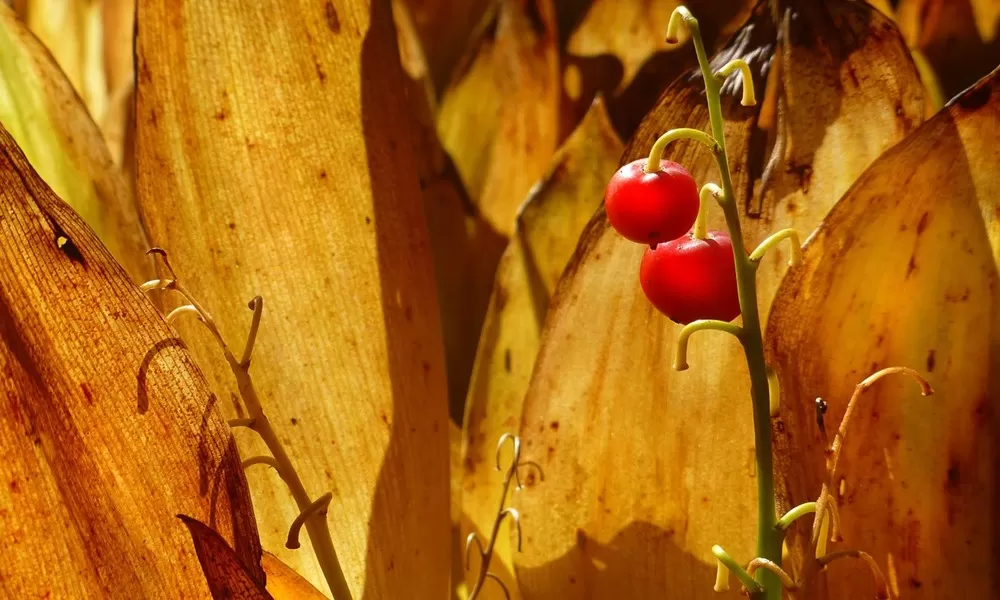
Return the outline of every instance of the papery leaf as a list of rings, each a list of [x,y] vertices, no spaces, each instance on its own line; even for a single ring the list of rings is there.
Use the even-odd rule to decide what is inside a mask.
[[[569,35],[565,50],[570,56],[591,57],[610,54],[617,58],[624,68],[615,96],[627,88],[645,64],[659,54],[678,54],[669,58],[659,56],[656,60],[680,62],[683,66],[693,53],[686,30],[681,35],[682,44],[668,44],[665,40],[665,32],[674,8],[682,4],[695,13],[703,15],[701,25],[711,30],[734,13],[743,12],[744,20],[753,2],[746,0],[717,0],[685,2],[674,0],[654,4],[643,0],[592,0],[579,23]]]
[[[27,0],[18,8],[26,25],[51,53],[95,120],[103,115],[108,97],[103,61],[102,2],[83,0]]]
[[[997,16],[1000,5],[993,0],[900,0],[896,9],[897,18],[900,28],[911,47],[923,54],[939,78],[946,97],[950,97],[960,92],[993,69],[1000,61],[1000,44],[996,39]]]
[[[217,600],[230,599],[253,600],[274,600],[262,584],[253,577],[240,562],[239,558],[222,537],[210,527],[196,519],[183,515],[177,515],[188,529],[192,538],[197,556],[213,598]]]
[[[265,551],[262,556],[261,564],[267,576],[267,592],[277,600],[326,600],[328,596],[324,595],[299,574],[275,556]]]
[[[145,241],[131,187],[113,163],[100,131],[54,59],[9,8],[0,5],[0,120],[24,151],[33,167],[54,191],[78,212],[135,280],[143,279],[149,275],[150,263],[142,256],[148,246]]]
[[[395,0],[406,5],[411,15],[415,33],[426,59],[427,72],[436,90],[444,87],[453,69],[460,59],[484,17],[490,10],[492,2],[485,0]]]
[[[546,176],[533,188],[520,213],[514,235],[502,258],[477,353],[464,418],[462,497],[463,521],[462,540],[473,530],[486,539],[496,516],[498,497],[502,488],[504,474],[495,470],[494,454],[498,439],[505,433],[518,431],[523,401],[537,352],[541,329],[550,296],[576,245],[580,232],[601,203],[607,179],[614,173],[623,146],[610,124],[603,99],[597,99],[580,125],[556,155]],[[511,576],[511,549],[505,523],[497,542],[492,571],[503,574],[508,589],[517,590]],[[474,568],[468,576],[470,588],[476,575]]]
[[[1000,73],[995,72],[873,163],[836,205],[806,248],[804,266],[789,273],[778,292],[768,329],[768,346],[782,382],[783,407],[775,426],[779,486],[786,506],[816,498],[824,472],[824,440],[816,422],[815,397],[825,398],[829,408],[824,420],[830,436],[835,432],[856,383],[881,367],[910,366],[925,376],[936,392],[931,398],[921,398],[914,383],[903,378],[878,383],[862,397],[848,432],[838,473],[841,532],[847,544],[871,553],[883,567],[896,598],[988,598],[998,588],[997,511],[997,476],[1000,357],[997,262],[1000,258],[1000,221],[997,216],[1000,179],[995,168],[1000,156],[996,141],[1000,128]],[[872,590],[864,565],[830,565],[825,583],[808,598],[860,598]],[[788,542],[797,561],[802,559],[803,529],[796,529]]]
[[[465,64],[444,94],[438,120],[438,129],[443,144],[453,158],[470,197],[492,227],[508,237],[512,231],[518,208],[532,186],[543,174],[558,143],[560,84],[554,7],[551,0],[505,0],[499,3],[495,26],[488,28],[464,60]]]
[[[179,340],[83,221],[40,180],[7,132],[0,127],[0,395],[5,399],[0,421],[0,596],[22,598],[46,597],[203,598],[210,596],[186,531],[173,514],[182,511],[210,524],[235,548],[238,559],[254,580],[263,581],[259,542],[248,490],[233,438],[217,410],[217,399]]]
[[[490,296],[497,264],[507,240],[495,231],[476,210],[465,192],[454,164],[437,139],[432,108],[418,89],[427,85],[423,82],[413,82],[410,107],[419,125],[413,151],[418,160],[418,172],[432,255],[446,355],[449,403],[452,419],[460,423],[476,348]]]
[[[750,396],[744,357],[737,340],[709,333],[693,338],[689,348],[690,370],[676,374],[670,368],[678,326],[657,313],[641,293],[637,275],[643,247],[626,242],[609,226],[602,210],[589,224],[553,298],[525,403],[521,431],[526,459],[537,460],[549,477],[516,497],[525,535],[524,552],[514,557],[523,595],[529,598],[607,596],[626,588],[636,597],[714,598],[712,544],[721,543],[743,562],[754,555],[756,499]],[[770,7],[762,4],[752,19],[713,60],[716,69],[737,56],[746,59],[755,73],[760,104],[754,108],[741,107],[735,78],[723,91],[730,161],[749,248],[775,230],[794,226],[806,235],[873,158],[920,123],[923,107],[922,87],[902,41],[890,22],[863,3],[828,1],[780,3],[783,25],[770,22]],[[645,156],[658,135],[673,127],[709,128],[702,81],[696,74],[673,83],[641,126],[623,155],[622,163]],[[684,163],[700,183],[719,180],[714,159],[705,148],[682,142],[670,147],[665,157]],[[781,247],[761,263],[758,280],[761,310],[765,315],[789,254]],[[714,207],[709,210],[709,226],[723,227],[722,212]],[[784,42],[775,50],[778,26]],[[768,143],[769,130],[778,143]]]
[[[134,71],[133,40],[135,28],[135,0],[102,0],[101,8],[103,64],[107,89],[107,103],[103,114],[93,116],[99,123],[115,163],[119,165],[127,165],[133,160],[126,153],[134,126],[132,109],[134,104]]]
[[[333,491],[328,518],[340,561],[356,598],[443,597],[449,586],[448,444],[444,361],[430,253],[413,149],[413,132],[389,2],[247,2],[179,3],[168,0],[144,0],[138,4],[137,74],[138,193],[153,241],[170,252],[173,267],[217,319],[224,338],[240,344],[250,318],[245,302],[259,293],[266,303],[251,371],[265,410],[311,495]],[[278,476],[262,468],[249,472],[265,547],[325,592],[326,587],[305,536],[301,551],[284,549],[287,528],[299,512]],[[181,330],[217,390],[229,398],[233,380],[212,339],[194,323],[180,322]],[[249,432],[238,439],[245,456],[262,453],[261,443]]]

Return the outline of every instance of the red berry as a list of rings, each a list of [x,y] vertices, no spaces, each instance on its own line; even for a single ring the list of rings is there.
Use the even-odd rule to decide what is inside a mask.
[[[698,214],[700,201],[696,182],[683,166],[663,159],[659,171],[651,173],[645,171],[647,159],[639,159],[620,168],[611,179],[606,189],[605,200],[606,213],[611,224],[620,235],[634,242],[652,245],[678,238],[690,230]]]
[[[732,244],[728,234],[710,230],[707,239],[697,239],[691,234],[659,245],[654,249],[647,249],[641,262],[640,273],[641,286],[649,301],[661,312],[677,323],[685,324],[701,319],[733,320],[740,314],[740,310]]]

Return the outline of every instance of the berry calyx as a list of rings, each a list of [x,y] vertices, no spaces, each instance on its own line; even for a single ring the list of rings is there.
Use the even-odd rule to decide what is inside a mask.
[[[653,245],[681,237],[691,228],[697,217],[700,204],[698,187],[694,179],[686,169],[677,163],[666,160],[660,160],[660,170],[651,173],[646,170],[648,162],[645,158],[631,162],[620,168],[611,179],[606,189],[605,208],[610,223],[620,235],[634,242]]]
[[[675,322],[685,324],[701,319],[714,319],[729,322],[741,314],[732,245],[729,234],[718,231],[709,231],[706,239],[699,239],[690,234],[646,250],[640,266],[640,281],[642,289],[649,300],[659,311]]]

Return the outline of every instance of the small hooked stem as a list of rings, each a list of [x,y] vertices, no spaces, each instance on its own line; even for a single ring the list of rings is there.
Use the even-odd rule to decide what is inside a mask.
[[[522,488],[518,470],[522,465],[533,465],[538,471],[541,479],[545,478],[537,464],[528,462],[522,463],[520,459],[521,443],[519,438],[509,433],[504,433],[499,440],[496,449],[496,469],[502,472],[501,451],[508,440],[512,441],[513,453],[510,465],[506,471],[498,508],[489,539],[484,550],[480,540],[475,532],[470,533],[466,540],[465,556],[466,560],[466,569],[470,569],[470,554],[472,543],[476,543],[480,555],[481,563],[475,584],[468,596],[468,600],[476,600],[486,580],[493,579],[501,586],[505,594],[509,599],[509,592],[505,583],[497,576],[489,570],[499,529],[504,519],[508,517],[514,522],[517,534],[517,550],[521,551],[522,532],[519,512],[515,508],[505,506],[512,481],[517,491]]]
[[[793,590],[797,588],[796,584],[788,574],[782,568],[772,561],[767,559],[758,557],[752,560],[748,565],[747,570],[747,574],[752,577],[757,570],[763,568],[775,574],[786,589]]]
[[[673,367],[676,371],[682,371],[688,369],[687,354],[688,342],[691,335],[697,331],[710,330],[716,330],[732,334],[733,336],[742,341],[742,328],[731,323],[719,320],[705,319],[707,320],[696,320],[684,326],[678,336],[676,343],[676,348]]]
[[[267,465],[273,468],[281,476],[281,470],[279,465],[273,457],[265,455],[259,455],[248,458],[241,462],[241,466],[245,469],[249,467],[261,464]]]
[[[248,306],[253,312],[251,324],[240,365],[248,369],[250,363],[255,345],[261,319],[263,306],[263,299],[259,294],[249,302]]]
[[[795,229],[788,228],[777,232],[773,234],[760,243],[757,247],[750,255],[749,259],[756,267],[767,251],[786,239],[790,239],[792,252],[788,265],[792,267],[798,266],[802,264],[803,258],[799,235]]]
[[[188,304],[179,306],[170,311],[165,317],[165,320],[172,325],[176,319],[184,314],[194,314],[200,317],[197,308],[192,305]]]
[[[834,477],[849,423],[852,417],[861,394],[881,379],[889,375],[899,374],[909,376],[917,382],[921,389],[921,394],[926,397],[933,394],[933,390],[927,381],[919,373],[908,367],[889,367],[880,370],[865,379],[857,385],[853,394],[849,401],[842,420],[830,449],[830,457],[828,465],[829,475],[831,482]]]
[[[719,545],[713,545],[712,552],[718,562],[731,572],[751,594],[758,594],[764,590],[759,583]]]
[[[240,427],[253,428],[255,424],[254,419],[250,418],[238,418],[234,419],[231,419],[226,422],[232,428]]]
[[[300,547],[299,536],[302,526],[306,523],[308,519],[314,515],[325,515],[332,498],[332,492],[327,492],[312,503],[295,518],[289,529],[288,537],[286,543],[286,547],[290,549],[296,549]]]
[[[690,128],[680,128],[670,130],[658,138],[651,149],[645,169],[646,173],[654,173],[660,170],[660,166],[663,152],[668,145],[673,142],[682,139],[690,139],[701,143],[705,145],[715,153],[719,152],[719,147],[717,143],[710,135],[703,131]]]
[[[734,71],[739,70],[742,80],[742,93],[741,104],[744,106],[752,106],[756,104],[755,92],[753,83],[752,74],[748,64],[742,59],[734,59],[722,67],[715,75],[719,80],[724,80],[730,76]]]
[[[766,372],[769,394],[769,412],[771,417],[777,417],[780,407],[780,382],[774,369],[766,365]]]
[[[869,554],[863,551],[857,550],[846,550],[834,552],[817,558],[817,562],[822,568],[837,560],[848,558],[858,559],[862,560],[867,564],[871,571],[875,580],[876,588],[876,596],[877,600],[888,600],[890,597],[885,577],[874,558]]]
[[[707,183],[700,189],[700,204],[699,211],[694,226],[694,238],[702,240],[707,239],[707,207],[709,198],[719,201],[722,197],[722,189],[717,185],[713,183]]]
[[[777,521],[776,528],[782,531],[786,531],[796,520],[806,515],[815,513],[817,508],[817,502],[806,502],[791,509]]]

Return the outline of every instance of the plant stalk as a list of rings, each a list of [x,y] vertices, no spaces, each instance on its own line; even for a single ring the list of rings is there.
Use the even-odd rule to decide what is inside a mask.
[[[755,440],[758,516],[756,557],[772,561],[777,566],[781,566],[782,533],[776,526],[772,447],[770,426],[768,377],[763,348],[762,331],[757,300],[756,270],[748,255],[744,242],[728,160],[721,103],[721,80],[713,73],[697,22],[694,18],[686,18],[704,80],[712,133],[718,147],[715,153],[721,176],[723,195],[719,202],[724,212],[732,243],[742,317],[742,341],[750,376]],[[752,600],[782,600],[782,585],[778,577],[770,570],[762,569],[756,573],[756,579],[763,588],[763,593],[751,593]]]

